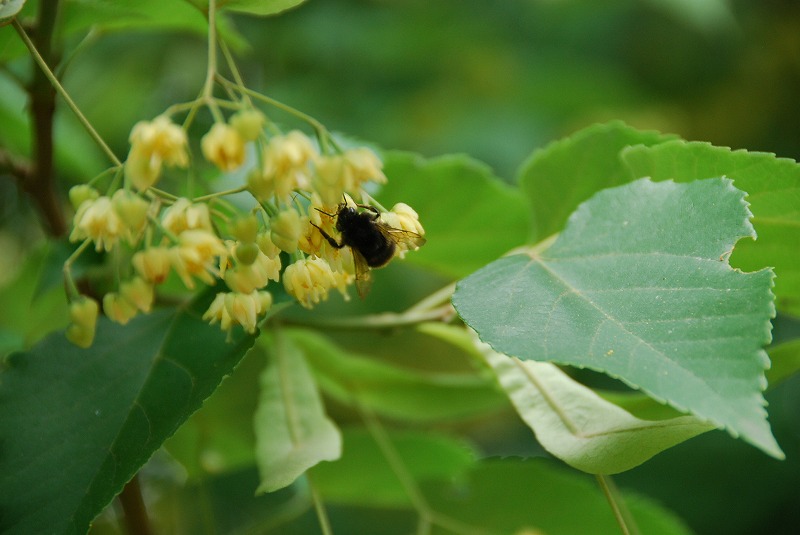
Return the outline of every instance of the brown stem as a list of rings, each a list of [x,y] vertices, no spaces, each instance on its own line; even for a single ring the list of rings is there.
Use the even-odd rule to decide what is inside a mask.
[[[152,535],[152,531],[147,512],[142,495],[138,475],[135,475],[126,485],[118,497],[118,499],[124,511],[124,521],[127,533],[131,535]]]
[[[54,165],[53,121],[55,110],[55,89],[42,71],[35,65],[32,78],[28,91],[30,96],[33,145],[33,167],[26,179],[21,182],[22,187],[34,200],[45,222],[48,233],[55,237],[63,236],[67,231],[65,216],[55,188]],[[33,42],[47,65],[54,65],[57,60],[53,51],[52,38],[59,9],[59,0],[41,0],[36,24],[32,37]]]

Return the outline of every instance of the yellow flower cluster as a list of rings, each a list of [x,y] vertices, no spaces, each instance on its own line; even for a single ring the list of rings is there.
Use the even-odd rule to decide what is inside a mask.
[[[343,242],[335,221],[343,200],[353,206],[353,198],[364,199],[365,183],[386,183],[381,161],[374,152],[362,147],[344,150],[321,149],[300,130],[270,136],[265,132],[266,116],[255,110],[244,110],[231,116],[227,122],[216,122],[200,141],[203,158],[225,173],[249,166],[245,188],[253,197],[255,206],[244,216],[232,216],[215,208],[216,194],[196,200],[172,196],[154,188],[166,167],[185,168],[190,162],[186,131],[164,116],[135,124],[130,136],[131,148],[124,166],[126,186],[104,196],[88,185],[75,186],[69,196],[76,209],[70,241],[92,243],[97,251],[121,250],[113,258],[130,260],[128,267],[122,266],[123,283],[102,298],[103,312],[111,319],[124,325],[139,313],[149,313],[155,300],[155,288],[173,275],[192,291],[199,282],[210,286],[222,279],[228,290],[219,292],[202,318],[226,331],[236,325],[253,334],[259,321],[270,309],[274,300],[267,289],[270,282],[282,283],[286,291],[307,309],[327,299],[331,290],[337,290],[348,300],[347,288],[355,281],[354,253],[349,247],[333,246],[323,234]],[[72,321],[66,336],[82,348],[92,344],[99,303],[84,296],[73,296],[70,310]],[[400,203],[389,212],[384,212],[373,223],[422,236],[424,231],[414,210]],[[247,143],[254,145],[257,162],[247,163]],[[399,243],[395,253],[401,254],[408,248]]]

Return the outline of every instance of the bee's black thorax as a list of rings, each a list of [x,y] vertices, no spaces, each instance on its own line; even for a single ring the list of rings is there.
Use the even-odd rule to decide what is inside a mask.
[[[393,256],[396,248],[395,243],[385,236],[377,225],[378,214],[369,212],[358,212],[355,208],[345,207],[338,212],[336,227],[342,235],[342,243],[358,251],[364,258],[370,267],[379,267],[385,265]]]

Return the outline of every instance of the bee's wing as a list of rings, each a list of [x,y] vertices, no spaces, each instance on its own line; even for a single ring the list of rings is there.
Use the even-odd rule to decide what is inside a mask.
[[[383,224],[378,226],[383,235],[398,245],[403,245],[407,249],[417,249],[426,243],[426,239],[421,235],[411,231],[395,228]]]
[[[349,248],[351,249],[354,262],[355,272],[355,277],[356,287],[359,295],[363,300],[370,291],[372,283],[370,267],[363,255],[354,248]]]

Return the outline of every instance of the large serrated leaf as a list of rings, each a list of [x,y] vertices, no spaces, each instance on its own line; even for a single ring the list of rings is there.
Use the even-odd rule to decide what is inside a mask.
[[[623,148],[633,145],[650,146],[676,137],[651,131],[640,131],[618,121],[593,125],[534,152],[521,168],[519,175],[520,186],[527,195],[533,209],[534,226],[539,240],[561,230],[568,217],[577,206],[597,191],[627,182],[629,177],[619,155]],[[717,176],[712,174],[701,178]]]
[[[636,146],[622,151],[622,159],[629,169],[632,179],[647,176],[655,180],[673,179],[680,182],[715,176],[725,176],[734,180],[735,186],[747,192],[753,216],[752,222],[758,235],[758,241],[746,241],[738,245],[731,258],[731,265],[749,271],[768,265],[773,267],[777,274],[775,292],[779,309],[796,314],[800,313],[800,248],[789,245],[795,242],[800,221],[800,165],[789,159],[776,157],[772,154],[729,149],[698,142],[673,141],[652,147]]]
[[[541,255],[515,255],[497,261],[460,282],[452,300],[461,317],[497,351],[524,359],[558,362],[602,371],[678,408],[710,421],[776,457],[784,457],[767,424],[762,391],[765,386],[764,370],[770,363],[762,347],[770,341],[770,318],[774,316],[771,270],[743,273],[732,269],[726,261],[737,239],[755,236],[743,194],[726,179],[711,179],[685,184],[644,180],[601,192],[578,208],[553,246]]]
[[[208,303],[207,299],[176,312],[164,311],[137,318],[124,327],[101,319],[94,346],[86,351],[71,345],[60,332],[49,336],[29,352],[10,355],[0,379],[0,434],[3,438],[0,459],[0,531],[7,534],[50,533],[85,533],[96,515],[189,415],[193,413],[231,370],[254,340],[240,331],[228,342],[224,333],[202,321],[200,316]]]
[[[256,458],[262,480],[256,493],[275,491],[288,486],[306,471],[321,461],[333,461],[341,456],[341,436],[337,427],[326,415],[316,384],[302,352],[284,333],[280,332],[270,338],[271,344],[260,342],[270,354],[270,361],[261,374],[259,405],[254,416],[254,423],[256,438]]]
[[[576,468],[594,474],[612,474],[628,470],[644,462],[656,454],[697,435],[715,427],[693,416],[684,416],[663,420],[643,420],[635,417],[623,409],[604,399],[590,389],[575,381],[553,364],[543,362],[523,361],[497,353],[485,344],[479,344],[487,362],[494,370],[501,385],[507,393],[520,416],[534,432],[541,445],[550,453]]]

